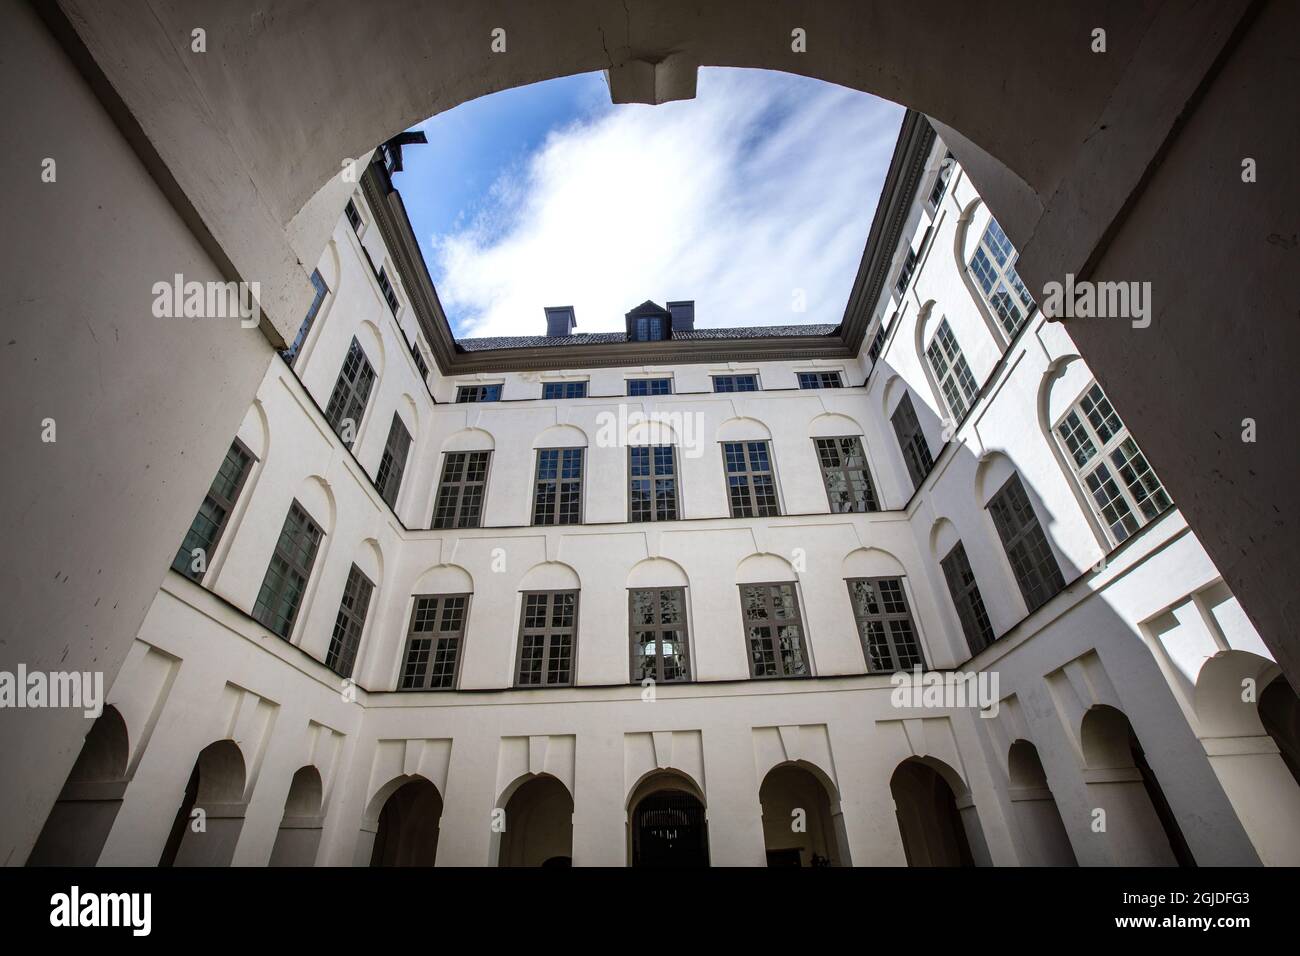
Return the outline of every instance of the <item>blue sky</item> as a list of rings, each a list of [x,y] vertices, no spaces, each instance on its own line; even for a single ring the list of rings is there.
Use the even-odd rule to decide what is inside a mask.
[[[423,122],[430,145],[404,148],[404,171],[395,178],[456,337],[540,334],[545,306],[574,305],[580,332],[619,330],[625,313],[645,300],[695,299],[697,327],[837,322],[841,319],[904,112],[895,104],[809,78],[764,71],[702,68],[696,100],[654,106],[612,104],[600,73],[570,77],[485,96]]]

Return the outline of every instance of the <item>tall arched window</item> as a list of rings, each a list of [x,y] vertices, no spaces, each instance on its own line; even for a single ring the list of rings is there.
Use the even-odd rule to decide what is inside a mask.
[[[1094,381],[1054,427],[1078,478],[1103,521],[1114,544],[1118,544],[1172,505],[1169,495],[1099,385]]]
[[[945,317],[940,323],[926,351],[927,357],[935,377],[935,381],[950,412],[954,425],[962,421],[979,391],[972,373]]]
[[[1015,267],[1019,255],[995,219],[990,220],[970,262],[970,272],[979,286],[989,307],[997,317],[1008,338],[1013,339],[1027,320],[1034,307],[1034,300],[1022,282]]]

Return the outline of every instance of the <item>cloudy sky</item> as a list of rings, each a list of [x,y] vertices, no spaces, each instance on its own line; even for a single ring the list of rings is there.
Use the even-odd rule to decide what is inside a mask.
[[[477,99],[422,123],[430,145],[407,147],[397,182],[456,337],[541,333],[544,306],[574,305],[580,332],[621,330],[624,313],[644,301],[695,300],[698,327],[840,322],[903,114],[899,106],[861,93],[797,76],[753,70],[701,69],[696,100],[658,106],[612,105],[600,73],[567,78]]]

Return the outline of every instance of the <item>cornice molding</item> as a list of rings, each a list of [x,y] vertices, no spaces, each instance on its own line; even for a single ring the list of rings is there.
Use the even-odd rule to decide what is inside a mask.
[[[904,117],[861,261],[837,335],[678,340],[649,343],[627,342],[564,346],[540,346],[466,351],[457,346],[399,194],[383,166],[372,161],[362,178],[363,192],[441,374],[451,376],[490,371],[532,371],[620,366],[790,360],[849,359],[856,358],[883,287],[935,138],[935,131],[924,116],[909,109]]]

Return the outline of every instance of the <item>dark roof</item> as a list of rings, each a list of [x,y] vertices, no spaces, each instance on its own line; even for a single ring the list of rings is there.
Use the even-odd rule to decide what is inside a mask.
[[[604,333],[584,333],[558,337],[536,336],[513,336],[470,338],[456,340],[460,350],[474,352],[501,349],[578,346],[628,342],[626,332],[608,332]],[[827,336],[835,335],[839,329],[839,324],[810,324],[806,325],[762,326],[735,328],[707,328],[672,332],[672,340],[705,340]]]

